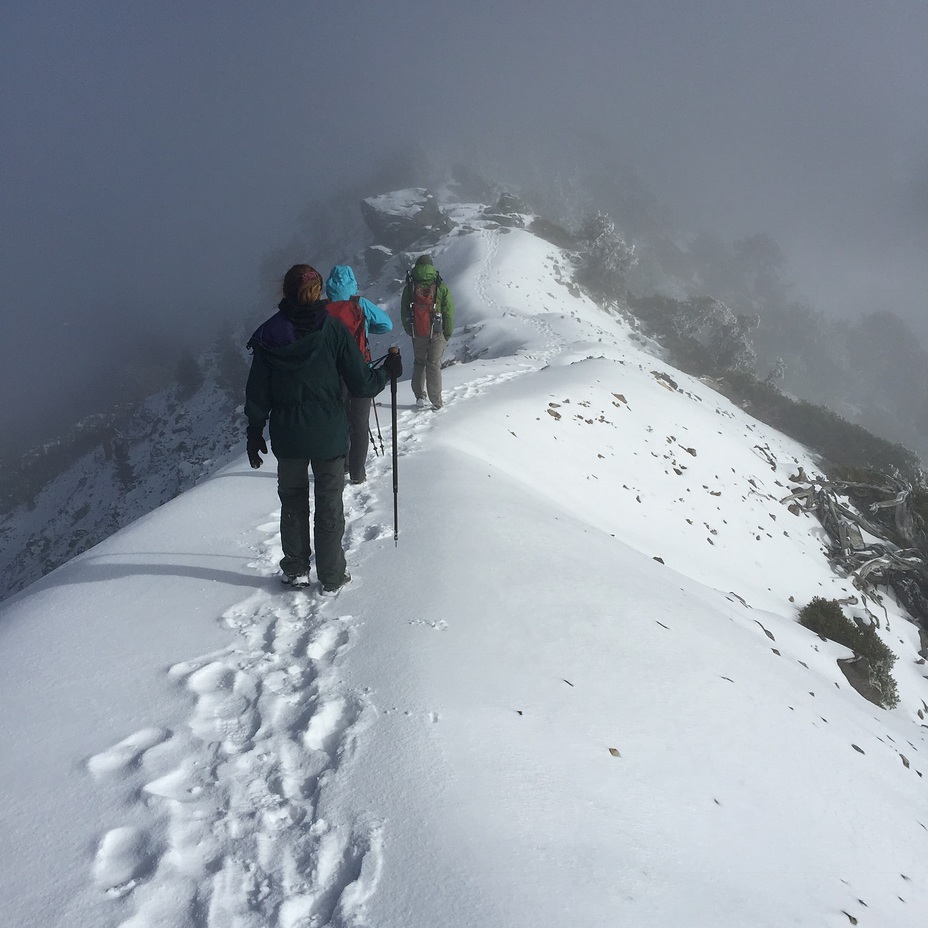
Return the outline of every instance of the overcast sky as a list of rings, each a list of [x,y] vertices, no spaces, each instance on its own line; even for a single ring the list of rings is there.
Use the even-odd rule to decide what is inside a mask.
[[[290,238],[308,201],[364,175],[413,132],[469,147],[482,136],[505,137],[515,152],[528,132],[534,146],[587,127],[614,139],[654,193],[687,227],[712,229],[726,240],[762,230],[780,242],[802,291],[821,309],[853,315],[868,308],[894,308],[925,330],[928,276],[928,4],[923,0],[708,0],[471,2],[243,2],[239,0],[165,0],[156,4],[11,0],[0,7],[0,182],[2,186],[2,307],[6,345],[0,379],[4,430],[24,427],[37,409],[66,404],[92,368],[132,352],[139,339],[183,344],[212,327],[219,313],[237,318],[259,298],[258,266],[265,254]]]

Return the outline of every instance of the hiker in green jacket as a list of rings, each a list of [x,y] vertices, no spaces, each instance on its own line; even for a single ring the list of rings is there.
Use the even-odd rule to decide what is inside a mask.
[[[421,255],[408,275],[401,299],[401,318],[404,329],[413,340],[414,360],[412,387],[418,406],[425,406],[428,399],[434,409],[442,407],[442,387],[441,360],[454,328],[454,303],[450,290],[442,280],[429,255]]]
[[[309,525],[309,468],[314,476],[314,534],[317,574],[324,592],[333,592],[349,581],[342,542],[345,524],[343,504],[344,460],[348,445],[348,420],[342,400],[342,380],[354,396],[372,397],[381,391],[389,379],[401,377],[402,367],[398,352],[388,356],[382,369],[371,369],[345,326],[327,314],[321,275],[307,263],[293,266],[283,279],[283,297],[276,314],[262,324],[251,337],[247,346],[254,353],[246,387],[247,447],[249,462],[254,469],[263,464],[260,454],[268,451],[263,432],[268,417],[271,448],[278,461],[278,492],[281,504],[281,541],[284,555],[280,562],[285,582],[296,587],[308,586],[311,550]]]

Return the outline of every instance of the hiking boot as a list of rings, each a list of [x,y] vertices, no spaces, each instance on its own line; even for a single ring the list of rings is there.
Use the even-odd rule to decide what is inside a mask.
[[[296,575],[285,574],[282,578],[282,583],[293,588],[304,588],[309,586],[311,581],[310,579],[309,572]]]
[[[366,475],[362,475],[357,477],[351,477],[349,482],[353,485],[360,485],[366,483]]]
[[[416,406],[419,408],[423,408],[427,405],[428,401],[427,401],[426,397],[417,397],[416,402]]]
[[[340,581],[335,586],[330,586],[322,585],[322,591],[323,595],[333,595],[339,591],[351,581],[351,575],[346,572]]]

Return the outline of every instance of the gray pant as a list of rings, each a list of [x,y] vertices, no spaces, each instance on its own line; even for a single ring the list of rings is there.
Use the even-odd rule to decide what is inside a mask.
[[[362,481],[366,479],[366,461],[368,453],[370,440],[370,418],[372,402],[371,397],[351,397],[346,395],[346,409],[349,421],[349,450],[347,458],[347,469],[352,481]]]
[[[427,396],[432,405],[440,408],[442,404],[442,387],[441,360],[448,342],[443,335],[436,335],[430,338],[424,337],[413,337],[414,363],[412,377],[412,390],[417,399]]]
[[[311,553],[309,522],[310,509],[309,494],[309,467],[313,473],[315,510],[313,532],[316,548],[316,566],[318,577],[324,586],[338,586],[346,573],[346,562],[342,545],[345,523],[343,504],[344,474],[344,456],[329,460],[278,459],[278,493],[281,504],[280,530],[283,555],[279,565],[286,575],[295,576],[308,573]]]

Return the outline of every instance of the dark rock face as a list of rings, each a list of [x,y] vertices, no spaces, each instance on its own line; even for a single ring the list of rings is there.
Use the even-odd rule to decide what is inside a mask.
[[[575,249],[579,244],[575,236],[559,225],[551,221],[536,217],[529,226],[529,231],[556,246],[566,249]]]
[[[859,657],[840,659],[836,662],[842,671],[850,684],[861,696],[878,706],[883,707],[882,695],[878,689],[870,682],[871,678],[870,664],[866,657]]]
[[[516,195],[509,193],[502,193],[496,205],[489,212],[502,215],[527,214],[529,210],[526,204]]]
[[[522,228],[525,224],[524,214],[529,212],[528,208],[517,196],[504,192],[499,198],[495,206],[487,208],[484,212],[484,218],[497,222],[501,226]]]
[[[364,256],[365,264],[369,275],[372,279],[378,276],[393,255],[392,251],[384,246],[374,245],[365,249]]]
[[[423,251],[453,229],[454,223],[443,212],[432,194],[426,188],[410,188],[385,195],[367,198],[361,201],[362,217],[377,242],[394,253],[415,248]]]

